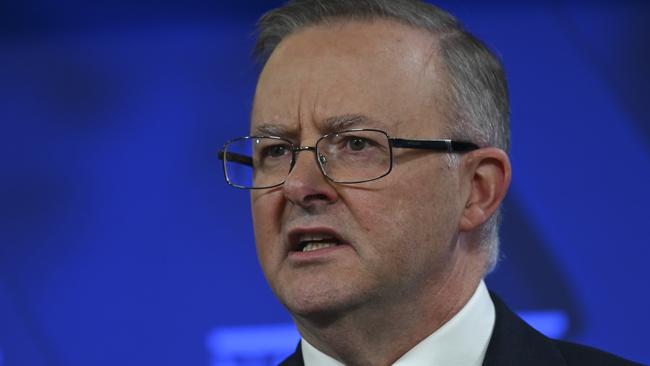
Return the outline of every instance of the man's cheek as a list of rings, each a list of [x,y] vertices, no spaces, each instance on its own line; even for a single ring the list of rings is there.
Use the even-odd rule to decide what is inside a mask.
[[[256,233],[259,230],[269,230],[273,226],[279,225],[281,210],[277,199],[271,196],[259,196],[254,198],[251,203],[253,222]]]

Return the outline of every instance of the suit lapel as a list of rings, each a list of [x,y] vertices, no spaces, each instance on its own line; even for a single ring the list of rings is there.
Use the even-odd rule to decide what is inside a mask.
[[[532,328],[510,310],[495,294],[491,293],[496,312],[496,322],[484,361],[482,366],[518,366],[522,365],[533,366],[565,366],[566,362],[552,340]]]
[[[278,365],[281,366],[304,366],[304,362],[302,354],[300,342],[299,342],[297,347],[294,353],[292,354],[282,362]]]

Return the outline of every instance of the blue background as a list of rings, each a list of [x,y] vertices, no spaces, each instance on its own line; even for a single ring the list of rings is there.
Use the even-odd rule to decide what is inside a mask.
[[[0,366],[209,365],[215,356],[209,340],[221,329],[263,329],[254,326],[289,323],[290,319],[269,290],[257,265],[249,216],[248,194],[225,186],[215,152],[226,139],[246,134],[256,70],[249,57],[256,17],[279,1],[211,2],[196,0],[100,2],[30,0],[0,3],[0,353]],[[506,202],[502,262],[487,283],[519,311],[558,311],[570,319],[562,336],[650,364],[647,331],[650,327],[648,208],[650,204],[650,55],[649,5],[644,2],[468,2],[438,3],[453,13],[503,57],[511,87],[514,182]]]

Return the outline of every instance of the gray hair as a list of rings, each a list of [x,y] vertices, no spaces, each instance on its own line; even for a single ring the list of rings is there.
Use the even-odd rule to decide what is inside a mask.
[[[258,23],[258,38],[253,54],[262,67],[280,42],[289,35],[305,27],[343,20],[356,21],[371,21],[379,19],[389,19],[419,29],[425,30],[438,38],[438,50],[450,84],[449,95],[445,96],[448,104],[448,128],[451,138],[470,139],[482,146],[495,146],[507,152],[509,148],[509,103],[508,90],[504,71],[500,61],[486,45],[464,29],[460,22],[448,13],[434,6],[418,0],[292,0],[282,7],[272,10],[261,17]],[[482,242],[489,256],[486,271],[491,271],[497,263],[499,245],[498,228],[501,215],[499,210],[481,229]]]

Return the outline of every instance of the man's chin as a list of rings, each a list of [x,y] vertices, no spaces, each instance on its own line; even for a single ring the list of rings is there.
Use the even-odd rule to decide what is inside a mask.
[[[293,293],[292,295],[282,299],[284,305],[296,320],[323,323],[328,323],[336,320],[341,314],[345,314],[353,306],[355,301],[350,296],[346,296],[339,291],[335,291],[318,293],[308,292]]]

